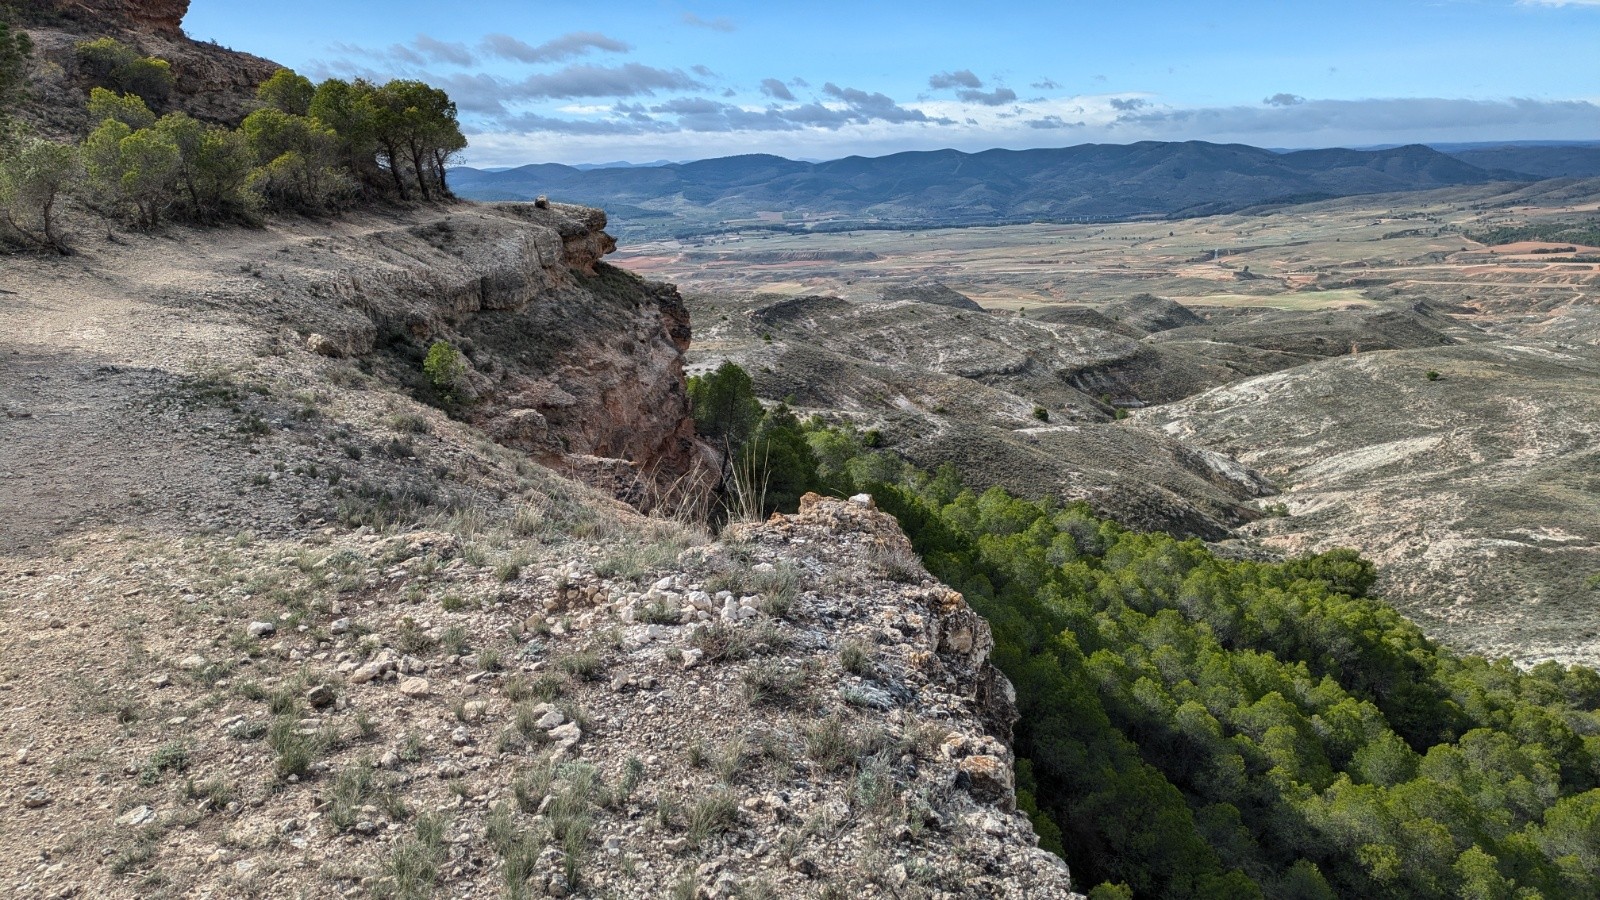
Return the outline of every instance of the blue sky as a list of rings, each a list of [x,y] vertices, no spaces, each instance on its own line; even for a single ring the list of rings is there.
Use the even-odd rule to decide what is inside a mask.
[[[1067,146],[1080,143],[1194,139],[1292,147],[1525,139],[1600,139],[1600,0],[1217,0],[1207,3],[1134,0],[1087,2],[793,2],[740,3],[614,0],[603,2],[391,2],[379,5],[338,0],[278,0],[269,4],[194,0],[184,26],[189,34],[270,58],[310,76],[419,77],[445,88],[457,102],[472,145],[466,161],[475,165],[701,158],[763,151],[801,159],[880,154],[912,149]]]

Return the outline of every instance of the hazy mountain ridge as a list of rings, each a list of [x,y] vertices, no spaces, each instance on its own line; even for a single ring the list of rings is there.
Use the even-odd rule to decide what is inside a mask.
[[[1243,144],[1143,142],[1127,145],[1083,145],[1059,149],[909,152],[874,158],[852,157],[814,164],[767,155],[748,155],[645,168],[580,169],[556,164],[536,164],[494,173],[465,167],[452,172],[454,187],[462,196],[479,200],[530,199],[542,194],[564,201],[603,205],[615,212],[621,231],[636,237],[708,230],[764,215],[769,226],[778,210],[786,223],[918,226],[1086,218],[1179,217],[1223,213],[1265,203],[1537,178],[1515,169],[1483,167],[1421,145],[1376,150],[1319,149],[1279,153]],[[1527,148],[1538,153],[1572,148]]]

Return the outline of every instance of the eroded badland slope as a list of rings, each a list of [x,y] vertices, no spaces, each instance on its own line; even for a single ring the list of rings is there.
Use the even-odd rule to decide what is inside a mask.
[[[730,261],[685,289],[702,329],[690,362],[696,372],[732,358],[750,371],[762,396],[881,432],[894,448],[925,468],[952,463],[970,486],[1089,501],[1098,514],[1141,528],[1204,537],[1228,553],[1268,558],[1352,546],[1380,563],[1381,593],[1453,647],[1535,661],[1594,662],[1600,657],[1593,603],[1600,523],[1594,520],[1594,262],[1554,241],[1484,246],[1461,234],[1500,228],[1580,227],[1595,210],[1593,184],[1554,182],[1519,190],[1416,196],[1416,212],[1375,200],[1311,205],[1257,216],[1113,227],[982,233],[785,240],[783,252],[820,257],[846,245],[874,254],[870,263],[841,263],[828,282],[782,265],[761,269],[766,239],[720,250]],[[1038,304],[986,295],[977,312],[947,298],[1024,276],[1048,287],[1047,295],[1079,302]],[[1233,242],[1263,242],[1223,254],[1184,255],[1175,250],[1231,229]],[[1185,302],[1140,292],[1093,304],[1095,296],[1157,283]],[[765,283],[798,296],[738,289]],[[725,276],[747,261],[744,281]],[[1184,286],[1201,269],[1210,281]]]

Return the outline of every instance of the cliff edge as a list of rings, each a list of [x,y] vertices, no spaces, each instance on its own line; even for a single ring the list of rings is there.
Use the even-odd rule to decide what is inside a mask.
[[[221,230],[166,228],[161,234],[84,239],[76,257],[8,257],[0,288],[0,700],[9,710],[0,728],[0,879],[18,898],[211,896],[1020,897],[1069,896],[1066,866],[1039,848],[1011,786],[1009,685],[988,662],[988,629],[957,594],[927,576],[892,519],[858,503],[808,497],[798,514],[731,528],[715,541],[698,527],[618,502],[684,482],[704,450],[693,439],[681,368],[690,325],[675,290],[608,267],[603,215],[579,207],[458,206]],[[420,364],[439,341],[461,354],[446,412]]]

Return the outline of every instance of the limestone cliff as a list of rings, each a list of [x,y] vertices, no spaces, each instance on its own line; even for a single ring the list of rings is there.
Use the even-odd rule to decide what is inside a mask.
[[[367,233],[357,242],[325,242],[319,255],[278,278],[293,291],[294,312],[310,346],[326,355],[373,356],[399,378],[417,386],[424,354],[435,341],[446,340],[459,350],[463,369],[450,388],[457,413],[503,443],[570,472],[647,512],[658,503],[698,502],[705,474],[718,468],[710,449],[696,440],[683,376],[683,355],[691,339],[688,313],[674,286],[643,281],[599,261],[614,248],[601,211],[566,205],[503,204],[492,208],[462,207],[403,228]]]

